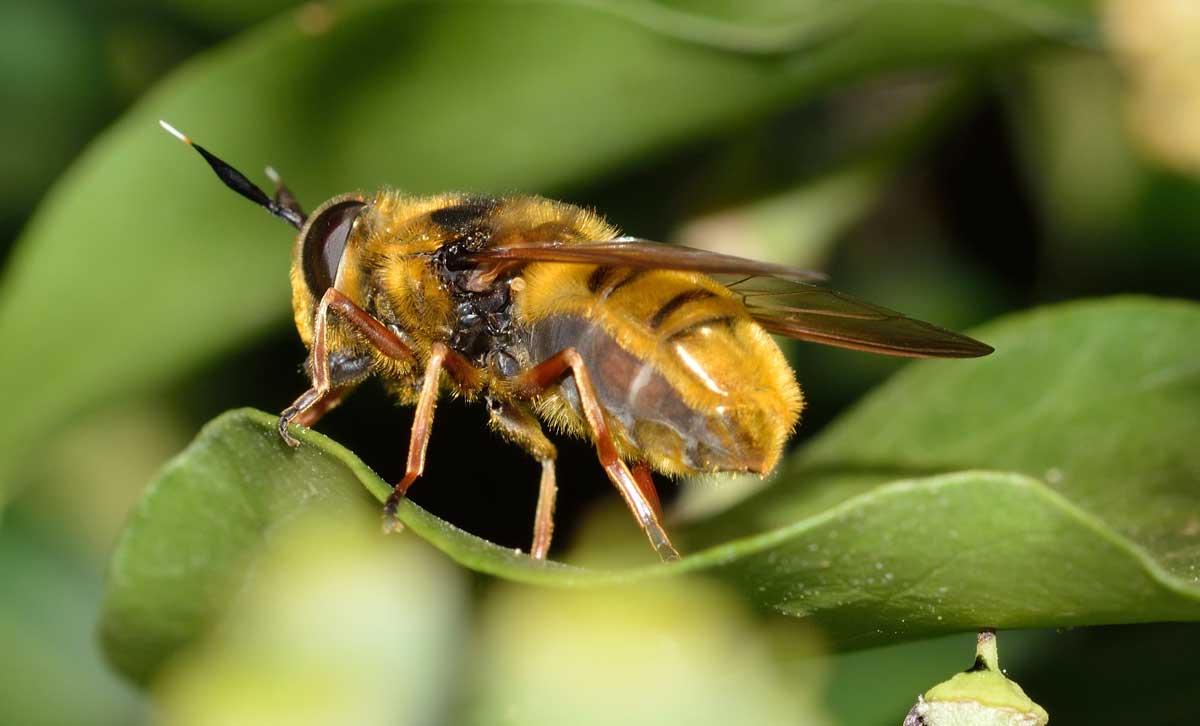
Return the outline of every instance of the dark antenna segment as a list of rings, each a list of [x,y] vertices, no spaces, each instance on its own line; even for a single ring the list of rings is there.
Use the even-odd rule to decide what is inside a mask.
[[[290,192],[272,168],[268,173],[277,186],[276,199],[269,198],[266,193],[234,168],[199,145],[165,121],[159,120],[160,124],[165,130],[197,151],[207,162],[216,174],[226,186],[298,229],[303,226],[306,216]]]

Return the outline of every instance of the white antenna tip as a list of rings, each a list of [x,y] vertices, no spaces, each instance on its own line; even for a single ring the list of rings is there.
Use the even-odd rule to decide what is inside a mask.
[[[185,143],[189,145],[193,145],[191,141],[188,137],[165,121],[166,120],[159,120],[160,126],[169,133]]]
[[[271,166],[267,166],[265,169],[265,173],[272,182],[277,185],[281,184],[282,179],[280,174]]]

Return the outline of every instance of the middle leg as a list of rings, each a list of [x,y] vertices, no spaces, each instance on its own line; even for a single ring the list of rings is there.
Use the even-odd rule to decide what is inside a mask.
[[[490,426],[504,437],[520,446],[538,459],[542,467],[532,543],[530,554],[532,558],[541,560],[547,557],[553,532],[553,515],[557,489],[555,475],[556,448],[545,436],[537,419],[522,404],[489,398]]]
[[[395,485],[385,504],[385,530],[391,531],[398,523],[395,516],[400,502],[413,482],[423,473],[427,448],[432,428],[433,417],[438,393],[441,373],[444,368],[461,387],[475,386],[478,382],[478,374],[471,364],[442,342],[436,342],[431,347],[414,416],[404,478]]]

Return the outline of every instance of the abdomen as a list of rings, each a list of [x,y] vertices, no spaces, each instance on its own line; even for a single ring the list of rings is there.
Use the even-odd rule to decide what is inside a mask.
[[[669,271],[639,271],[575,265],[536,264],[525,269],[526,288],[514,301],[517,315],[527,332],[531,363],[537,363],[570,346],[576,349],[588,367],[600,402],[608,414],[625,458],[649,462],[657,470],[671,474],[731,471],[765,472],[773,468],[802,408],[801,394],[788,365],[771,337],[749,317],[739,301],[720,284],[702,275]],[[555,425],[587,436],[573,379],[569,377],[539,403],[539,411]]]

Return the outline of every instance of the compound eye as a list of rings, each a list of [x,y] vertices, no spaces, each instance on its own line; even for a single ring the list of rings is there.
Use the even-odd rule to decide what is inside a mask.
[[[308,228],[302,247],[302,263],[305,281],[315,298],[320,298],[328,288],[333,286],[353,223],[366,204],[360,201],[348,200],[333,205],[322,211]]]

